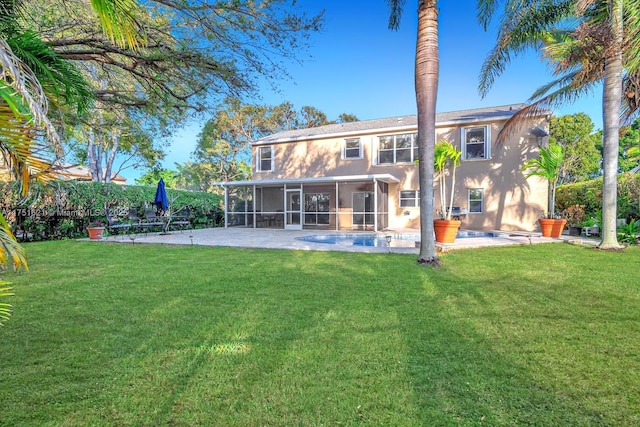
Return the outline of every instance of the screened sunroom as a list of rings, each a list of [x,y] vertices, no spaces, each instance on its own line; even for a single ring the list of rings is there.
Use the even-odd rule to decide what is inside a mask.
[[[225,227],[274,228],[296,230],[309,229],[370,230],[377,231],[387,228],[389,223],[389,185],[400,181],[390,174],[379,174],[293,179],[222,182],[217,184],[224,188],[225,217]]]

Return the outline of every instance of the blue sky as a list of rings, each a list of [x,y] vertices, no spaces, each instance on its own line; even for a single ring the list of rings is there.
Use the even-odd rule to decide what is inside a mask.
[[[414,62],[417,21],[417,0],[407,0],[399,31],[388,30],[388,7],[385,0],[298,0],[297,6],[313,14],[325,8],[325,23],[322,31],[312,36],[310,49],[300,54],[303,64],[292,63],[289,68],[292,79],[280,82],[280,92],[275,92],[267,84],[259,92],[260,96],[246,101],[273,105],[290,100],[297,109],[305,105],[313,106],[321,110],[333,121],[343,112],[354,114],[361,120],[390,117],[415,113]],[[485,32],[476,20],[476,0],[439,0],[439,28],[440,74],[437,110],[442,112],[525,102],[536,89],[550,80],[550,75],[536,53],[514,59],[503,75],[497,79],[488,95],[482,100],[477,90],[481,65],[495,43],[496,31]],[[166,168],[175,169],[174,164],[189,161],[203,122],[194,121],[175,135],[163,163]],[[590,115],[597,129],[602,128],[601,93],[595,93],[553,112],[557,116],[582,112]],[[122,174],[132,180],[142,172],[129,170]]]

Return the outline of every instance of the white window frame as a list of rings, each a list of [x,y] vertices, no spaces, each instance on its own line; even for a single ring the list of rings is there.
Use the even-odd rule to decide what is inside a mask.
[[[404,208],[419,208],[420,205],[419,190],[400,190],[399,193],[399,207]],[[403,193],[412,193],[412,197],[403,197]],[[408,205],[403,205],[403,202],[411,202],[414,204]]]
[[[274,153],[273,146],[258,146],[256,154],[256,171],[261,172],[274,172]],[[262,169],[262,159],[261,155],[263,150],[266,149],[270,150],[270,158],[269,156],[270,164],[270,169]]]
[[[463,160],[470,161],[478,161],[491,159],[491,125],[485,125],[483,126],[473,126],[465,127],[461,129],[461,136],[462,156]],[[467,152],[467,133],[472,130],[479,129],[479,128],[484,130],[484,157],[472,157],[470,158]]]
[[[342,147],[342,159],[344,160],[363,159],[363,147],[362,142],[360,138],[348,138],[343,141]],[[358,156],[347,156],[348,151],[355,151],[355,148],[347,148],[347,144],[351,142],[357,142],[358,146]]]
[[[403,134],[384,135],[378,136],[377,142],[376,157],[376,165],[410,164],[415,162],[418,157],[418,148],[417,133],[407,133]],[[410,161],[398,161],[397,158],[397,141],[399,137],[405,137],[408,136],[411,138],[411,145],[410,149],[411,157]],[[393,138],[393,148],[381,150],[380,147],[380,142],[382,138]],[[381,151],[384,152],[393,152],[393,162],[381,162],[380,155]],[[406,148],[402,149],[406,151]]]
[[[480,214],[484,213],[484,190],[481,188],[469,188],[468,191],[468,213],[471,214]],[[480,211],[473,211],[471,205],[472,200],[473,201],[475,202],[480,201]],[[470,194],[474,191],[479,191],[481,196],[480,199],[472,199]]]

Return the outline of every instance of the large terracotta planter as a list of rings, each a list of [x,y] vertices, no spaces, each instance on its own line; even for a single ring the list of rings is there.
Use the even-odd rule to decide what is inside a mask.
[[[559,238],[561,235],[567,222],[565,219],[553,219],[541,218],[538,220],[543,237]]]
[[[104,227],[88,227],[86,228],[87,230],[89,235],[89,239],[92,240],[101,240],[103,235],[104,229]]]
[[[434,224],[435,238],[436,242],[443,243],[454,243],[458,230],[460,226],[461,222],[460,220],[434,220]]]

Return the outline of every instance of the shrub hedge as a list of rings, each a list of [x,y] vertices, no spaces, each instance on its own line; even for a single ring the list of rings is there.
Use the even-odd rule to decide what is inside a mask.
[[[556,194],[556,207],[560,212],[572,205],[583,205],[587,216],[598,218],[602,210],[602,201],[603,181],[602,176],[592,180],[558,186]],[[625,218],[629,224],[631,219],[636,219],[640,218],[640,174],[635,173],[624,173],[619,175],[618,180],[618,193],[617,197],[618,203],[618,218]]]
[[[85,228],[89,222],[96,221],[106,222],[105,209],[109,209],[122,220],[127,220],[129,208],[136,209],[140,217],[144,218],[144,208],[152,205],[155,197],[156,187],[144,186],[121,186],[112,183],[108,184],[91,182],[57,181],[46,185],[34,184],[28,198],[21,198],[16,183],[0,182],[1,195],[0,208],[20,240],[47,240],[88,236]],[[221,196],[215,194],[166,189],[172,213],[184,212],[185,206],[189,207],[192,226],[199,228],[220,226],[223,222],[223,214]]]

